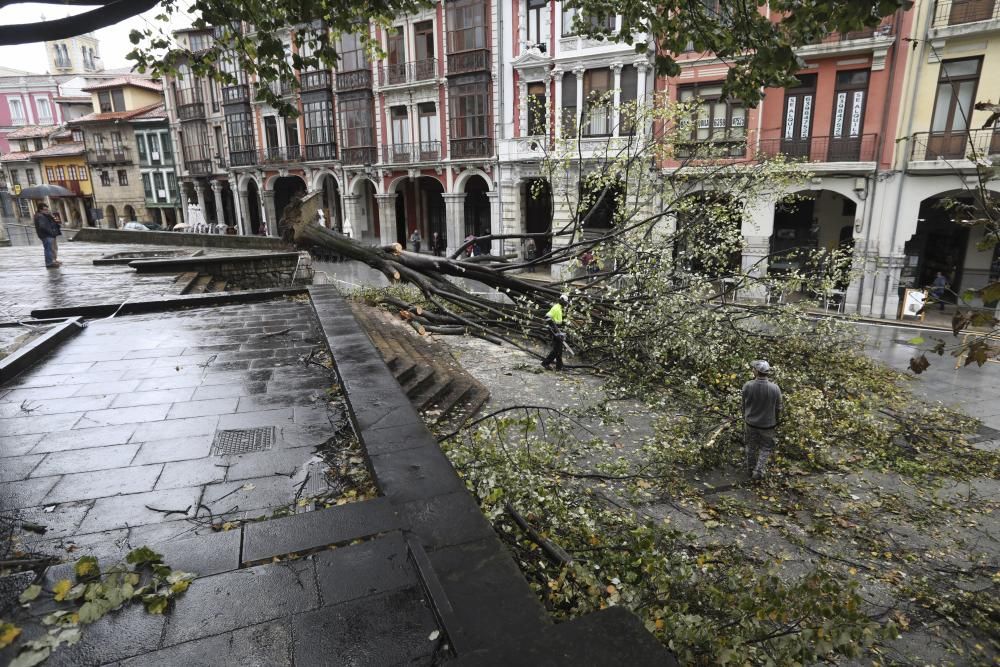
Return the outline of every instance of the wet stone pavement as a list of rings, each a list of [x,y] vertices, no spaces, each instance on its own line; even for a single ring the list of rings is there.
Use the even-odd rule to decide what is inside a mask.
[[[57,269],[47,269],[44,265],[41,246],[19,247],[0,247],[0,320],[25,319],[35,309],[147,300],[174,293],[176,274],[138,274],[126,264],[94,266],[93,260],[110,254],[122,252],[171,251],[193,251],[202,249],[177,246],[124,245],[84,243],[59,239],[59,258],[64,264]],[[254,253],[259,251],[226,248],[222,250],[205,250],[204,255],[220,254],[233,255]]]

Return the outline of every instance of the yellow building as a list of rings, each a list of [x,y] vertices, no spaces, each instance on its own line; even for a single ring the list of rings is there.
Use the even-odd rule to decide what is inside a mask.
[[[950,285],[949,301],[955,302],[964,291],[981,287],[1000,278],[1000,248],[980,248],[984,229],[955,224],[956,211],[947,208],[949,202],[975,203],[978,184],[977,165],[1000,161],[1000,127],[982,127],[990,113],[973,109],[976,102],[1000,102],[1000,0],[919,0],[913,9],[917,14],[912,35],[913,57],[908,59],[899,106],[899,136],[892,172],[880,188],[882,221],[877,240],[879,255],[888,258],[879,266],[880,302],[871,305],[874,313],[894,317],[898,298],[906,288],[926,288],[940,271]],[[985,182],[986,190],[1000,194],[1000,179]],[[973,300],[972,306],[985,305]]]
[[[93,190],[85,157],[85,148],[82,141],[73,141],[69,131],[63,131],[64,137],[71,140],[60,142],[57,135],[57,142],[32,155],[39,162],[43,182],[63,187],[74,193],[74,197],[50,198],[51,211],[61,213],[64,225],[75,228],[93,225],[93,217],[91,213],[93,206]]]

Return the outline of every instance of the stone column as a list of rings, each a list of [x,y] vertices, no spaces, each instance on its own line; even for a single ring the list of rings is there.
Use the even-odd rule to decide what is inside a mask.
[[[518,87],[519,113],[518,124],[519,122],[519,131],[518,136],[529,136],[530,132],[528,126],[528,120],[529,116],[527,90],[527,83],[522,76],[519,80]]]
[[[238,191],[239,207],[240,211],[238,215],[240,233],[244,235],[251,235],[252,233],[249,211],[250,211],[248,193],[248,189],[242,189]]]
[[[226,224],[224,208],[223,206],[222,193],[223,185],[218,181],[214,179],[211,183],[211,188],[214,196],[214,200],[216,211],[216,224]]]
[[[503,223],[500,210],[500,195],[499,191],[495,190],[487,192],[487,196],[490,203],[490,229],[492,235],[503,235]],[[505,243],[502,240],[494,239],[491,243],[491,254],[498,256],[503,255]]]
[[[584,96],[583,89],[584,68],[580,67],[573,70],[576,80],[576,110],[574,130],[578,137],[580,133],[580,124],[583,111]]]
[[[640,107],[645,103],[646,93],[646,75],[648,67],[648,63],[645,60],[633,63],[637,70],[637,86],[636,101],[638,106]]]
[[[85,227],[88,226],[87,208],[84,197],[79,197],[81,198],[77,198],[77,203],[79,211],[81,218],[81,227]]]
[[[504,234],[517,234],[527,232],[523,227],[522,205],[520,193],[520,181],[509,177],[501,179],[499,187],[502,195],[500,205],[501,228]],[[524,240],[512,239],[503,242],[503,252],[512,252],[522,259],[524,255]]]
[[[612,63],[613,81],[613,99],[612,116],[611,120],[613,129],[611,134],[615,137],[619,136],[620,113],[621,97],[621,73],[624,66],[620,63]]]
[[[465,237],[464,228],[464,215],[465,193],[446,193],[441,195],[445,201],[446,223],[446,254],[450,256],[460,247]]]
[[[345,195],[341,197],[343,214],[342,222],[343,226],[343,234],[352,238],[356,238],[361,235],[356,233],[354,224],[358,219],[358,202],[360,199],[360,195]],[[363,229],[363,222],[357,229]]]
[[[196,182],[195,185],[195,189],[198,206],[201,212],[201,218],[205,221],[207,225],[208,221],[206,215],[206,201],[204,189],[201,184]]]
[[[387,245],[397,242],[396,199],[398,193],[375,194],[379,210],[380,234],[380,241],[381,245]]]
[[[577,168],[572,168],[566,175],[564,180],[561,176],[559,182],[550,184],[552,188],[553,216],[552,227],[553,231],[563,228],[570,223],[576,211],[578,195],[574,188],[566,187],[571,183],[575,184],[578,173]],[[568,261],[561,263],[553,263],[550,268],[551,276],[554,281],[560,281],[572,278],[573,270]],[[552,236],[552,242],[553,250],[569,244],[571,239],[567,236]],[[579,240],[578,236],[572,240]]]
[[[898,313],[900,296],[898,292],[901,271],[905,263],[905,256],[894,254],[890,256],[879,256],[877,261],[878,269],[875,278],[874,293],[875,301],[871,315],[887,319],[897,319]]]
[[[775,199],[766,198],[747,205],[741,228],[744,246],[741,259],[742,272],[760,280],[767,275],[770,238],[773,233]],[[762,286],[753,285],[750,289],[744,289],[737,296],[742,300],[764,301],[767,295]]]
[[[564,73],[562,70],[556,69],[552,71],[552,76],[555,88],[555,92],[552,112],[552,116],[554,125],[554,135],[557,140],[561,138],[562,130],[561,124],[562,98],[562,80]]]
[[[274,190],[266,190],[262,192],[263,216],[268,231],[268,235],[273,236],[278,236],[277,222],[278,224],[276,209],[275,211]]]

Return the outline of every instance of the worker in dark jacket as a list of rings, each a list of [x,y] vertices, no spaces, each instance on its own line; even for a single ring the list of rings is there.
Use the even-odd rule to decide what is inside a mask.
[[[769,379],[772,370],[767,360],[758,360],[751,363],[754,379],[744,384],[742,390],[742,409],[745,426],[746,470],[753,480],[759,480],[764,476],[768,460],[773,452],[775,440],[775,430],[780,420],[782,408],[782,396],[780,388]]]
[[[34,217],[34,224],[37,235],[42,242],[45,262],[47,268],[57,268],[62,264],[56,258],[54,251],[54,240],[60,233],[58,225],[49,212],[49,206],[43,203],[38,205],[36,213]]]
[[[567,294],[561,294],[559,299],[549,310],[546,314],[546,323],[552,338],[552,348],[548,356],[542,361],[542,365],[546,370],[550,370],[553,360],[556,365],[556,370],[562,370],[563,366],[562,354],[566,333],[561,329],[565,320],[564,307],[568,306],[569,298]]]

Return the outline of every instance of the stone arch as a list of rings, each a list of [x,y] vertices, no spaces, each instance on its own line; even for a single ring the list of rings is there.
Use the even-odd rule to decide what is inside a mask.
[[[376,194],[380,194],[382,192],[379,187],[379,183],[373,179],[364,174],[359,174],[350,180],[347,192],[353,195],[363,194],[363,184],[365,180],[371,183],[375,190]]]
[[[343,191],[343,184],[341,180],[335,172],[329,169],[324,168],[314,172],[312,180],[311,191],[319,190],[322,186],[323,178],[328,175],[335,180],[338,190]]]
[[[492,179],[482,170],[473,168],[462,171],[456,178],[453,184],[452,192],[457,193],[465,192],[466,183],[471,178],[475,176],[481,177],[485,182],[487,186],[487,190],[491,191],[495,190],[495,185]]]
[[[122,212],[123,217],[127,221],[136,221],[136,213],[134,208],[130,205],[125,205]]]
[[[110,227],[115,228],[118,226],[118,217],[116,209],[113,205],[109,204],[105,208],[104,212],[106,224]]]

